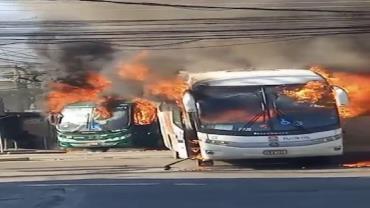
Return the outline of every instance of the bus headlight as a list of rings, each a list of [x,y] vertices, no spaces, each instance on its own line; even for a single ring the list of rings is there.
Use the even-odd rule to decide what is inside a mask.
[[[109,142],[113,142],[121,140],[126,139],[132,136],[132,134],[128,133],[130,134],[126,134],[121,136],[110,138],[103,141]]]
[[[206,138],[205,143],[217,145],[227,145],[230,143],[228,141],[216,140],[207,139]]]
[[[338,134],[333,136],[321,138],[319,139],[323,142],[329,142],[337,140],[342,139],[342,134]]]

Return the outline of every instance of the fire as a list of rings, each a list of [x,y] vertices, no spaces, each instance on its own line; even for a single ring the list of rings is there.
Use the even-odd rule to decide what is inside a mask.
[[[157,82],[153,82],[149,84],[146,86],[146,90],[152,95],[156,96],[160,96],[170,101],[173,101],[180,105],[182,97],[185,92],[188,88],[189,87],[185,81],[179,78],[174,78],[176,79],[168,80],[170,79],[164,80],[160,80]]]
[[[347,164],[343,164],[343,167],[350,168],[357,168],[370,167],[370,161],[363,161],[361,162],[351,163]]]
[[[107,119],[111,117],[112,113],[107,104],[110,98],[101,96],[111,85],[111,81],[102,75],[97,73],[89,73],[86,77],[85,85],[81,86],[80,85],[76,86],[60,82],[52,83],[50,86],[51,90],[47,97],[47,108],[49,113],[60,113],[66,105],[81,102],[92,102],[96,104],[95,116],[100,119]],[[145,58],[147,57],[147,53],[145,50],[137,55],[131,60],[118,66],[118,74],[120,78],[125,81],[140,81],[145,92],[148,97],[159,97],[176,103],[180,106],[182,96],[188,88],[188,86],[185,81],[177,77],[172,79],[157,74],[145,64]],[[136,98],[133,100],[134,104],[134,123],[140,125],[150,124],[156,120],[156,107],[153,101],[142,98]],[[120,98],[124,99],[128,95],[120,95]]]
[[[340,111],[342,117],[347,118],[364,115],[370,113],[370,73],[342,72],[331,72],[326,69],[316,66],[311,68],[311,70],[321,75],[326,78],[328,82],[332,85],[338,86],[346,90],[349,96],[350,102],[349,106],[343,107]]]
[[[47,96],[47,106],[48,112],[53,113],[57,113],[61,112],[64,106],[75,103],[80,102],[97,102],[100,98],[100,94],[105,90],[110,87],[111,83],[108,79],[101,75],[96,73],[91,73],[86,76],[86,86],[74,86],[69,84],[57,82],[50,84],[51,90]]]
[[[319,101],[323,99],[323,98],[326,93],[326,88],[325,84],[320,81],[311,81],[307,83],[301,89],[289,90],[285,90],[284,89],[283,94],[292,98],[300,102],[318,103]]]
[[[147,125],[153,123],[156,119],[156,107],[153,102],[150,101],[145,99],[139,98],[135,98],[137,99],[134,99],[135,104],[134,105],[134,123],[137,125]]]
[[[251,121],[256,114],[257,113],[251,112],[249,112],[244,109],[230,109],[228,110],[224,110],[219,113],[211,114],[213,115],[203,115],[201,118],[202,122],[208,123],[211,124],[223,124],[232,123],[230,124],[239,123],[247,123]],[[258,118],[257,117],[256,122],[266,122],[268,118],[266,117],[268,116],[262,116]],[[272,113],[271,111],[271,115],[273,116]]]
[[[178,77],[173,78],[164,77],[158,74],[153,73],[153,71],[144,63],[147,56],[147,51],[140,53],[133,58],[133,60],[119,66],[118,75],[124,80],[128,80],[143,81],[143,87],[148,95],[153,96],[160,97],[166,99],[166,100],[175,102],[179,105],[183,94],[188,88],[186,82]]]
[[[145,59],[147,55],[147,53],[145,52],[141,52],[143,53],[140,53],[136,56],[130,61],[126,63],[124,63],[120,65],[118,70],[118,74],[122,79],[139,81],[143,81],[148,79],[150,74],[150,69],[143,63],[143,59]]]
[[[101,120],[108,119],[112,117],[112,113],[109,109],[104,106],[98,106],[95,111],[95,119]]]
[[[105,97],[101,97],[98,101],[96,101],[97,106],[94,113],[95,119],[102,120],[111,118],[113,115],[112,109],[114,101],[118,100],[119,98],[115,96],[103,96]]]

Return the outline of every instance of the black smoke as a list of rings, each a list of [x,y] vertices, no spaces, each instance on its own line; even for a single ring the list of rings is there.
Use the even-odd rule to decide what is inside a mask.
[[[46,70],[50,76],[54,81],[67,84],[78,87],[88,87],[89,84],[87,78],[90,73],[99,73],[109,66],[114,59],[114,55],[116,52],[111,43],[103,41],[98,40],[90,42],[79,42],[55,44],[50,45],[46,44],[41,48],[35,48],[34,50],[46,60],[50,68]]]
[[[82,43],[61,45],[60,50],[61,48],[59,59],[56,60],[58,64],[60,70],[64,71],[64,75],[63,75],[57,79],[58,81],[75,86],[87,86],[86,77],[89,73],[94,72],[99,72],[103,70],[106,65],[112,62],[115,51],[112,47],[110,43],[106,42],[98,41],[92,42]]]

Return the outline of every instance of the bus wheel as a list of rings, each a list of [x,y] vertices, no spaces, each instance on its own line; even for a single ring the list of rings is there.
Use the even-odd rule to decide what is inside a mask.
[[[196,163],[197,167],[212,167],[214,164],[213,160],[205,160],[205,161],[201,159],[196,159]]]
[[[302,167],[317,168],[337,168],[341,167],[343,162],[342,159],[344,159],[340,156],[321,156],[319,157],[305,158],[299,159],[296,161],[296,165]]]
[[[337,167],[342,167],[343,163],[343,157],[341,156],[326,156],[328,157],[324,157],[321,159],[322,165],[333,167],[339,168]]]
[[[105,147],[97,147],[99,148],[93,148],[89,150],[92,152],[106,152],[111,148]]]

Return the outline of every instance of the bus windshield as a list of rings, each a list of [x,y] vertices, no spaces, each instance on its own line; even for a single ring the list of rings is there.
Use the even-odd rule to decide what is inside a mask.
[[[123,129],[129,125],[129,118],[128,107],[126,106],[120,106],[113,109],[111,117],[107,119],[100,119],[96,117],[92,118],[91,126],[91,130],[94,131],[110,131],[119,130]]]
[[[273,114],[272,124],[275,130],[282,131],[293,130],[299,128],[309,129],[339,124],[339,119],[334,96],[329,85],[324,85],[318,88],[310,87],[306,84],[301,84],[299,85],[290,85],[270,87],[266,87],[266,93],[269,99]]]
[[[200,128],[210,130],[218,130],[244,132],[278,132],[296,130],[304,130],[322,127],[339,125],[339,118],[334,97],[329,86],[318,89],[315,89],[311,92],[319,96],[313,100],[307,99],[300,99],[294,96],[293,92],[296,93],[303,89],[307,86],[304,84],[300,85],[267,86],[229,87],[208,87],[196,93],[195,97],[197,101],[199,114]]]
[[[126,128],[129,124],[129,112],[127,106],[120,106],[112,109],[112,116],[107,119],[99,119],[94,113],[96,108],[92,107],[69,107],[65,108],[62,112],[63,117],[60,124],[58,126],[58,130],[66,132],[91,131],[109,131],[120,130]]]
[[[234,88],[211,87],[200,92],[197,92],[196,98],[197,100],[200,117],[201,128],[218,130],[237,131],[259,131],[270,130],[270,127],[266,123],[267,116],[262,114],[264,111],[262,97],[262,92],[260,87],[238,88]]]
[[[93,107],[65,107],[61,113],[63,117],[62,118],[61,123],[57,126],[58,130],[68,132],[88,131],[89,129],[89,121],[93,111]]]

